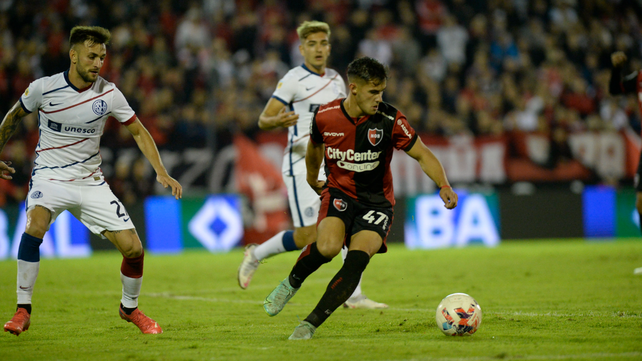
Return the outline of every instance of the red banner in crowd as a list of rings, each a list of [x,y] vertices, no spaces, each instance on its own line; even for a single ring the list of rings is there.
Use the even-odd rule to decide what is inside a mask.
[[[243,244],[256,243],[261,243],[281,231],[291,227],[290,217],[287,208],[287,194],[280,171],[266,158],[262,154],[256,143],[241,134],[235,136],[234,143],[237,153],[234,173],[238,192],[246,196],[248,201],[244,208],[246,229]]]

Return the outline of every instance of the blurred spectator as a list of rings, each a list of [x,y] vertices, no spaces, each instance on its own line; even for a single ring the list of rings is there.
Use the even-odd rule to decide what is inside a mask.
[[[437,33],[437,41],[440,50],[449,66],[456,66],[457,69],[465,63],[466,59],[466,52],[465,52],[468,39],[468,35],[466,29],[457,23],[457,19],[452,16],[446,16],[444,19],[444,23]]]
[[[269,0],[203,0],[191,2],[168,0],[150,2],[116,0],[110,1],[60,1],[32,7],[30,2],[4,2],[0,6],[0,107],[5,114],[34,78],[67,70],[69,60],[67,39],[70,28],[79,23],[109,26],[113,34],[102,76],[118,85],[161,148],[179,151],[184,147],[212,147],[213,154],[230,143],[230,135],[237,132],[255,135],[258,115],[286,70],[301,63],[295,27],[304,20],[317,19],[332,23],[330,64],[344,76],[347,64],[357,56],[371,56],[389,65],[392,76],[383,99],[406,110],[406,115],[417,129],[434,135],[510,136],[513,130],[542,133],[550,142],[548,166],[552,167],[569,157],[568,140],[575,132],[630,129],[640,132],[640,115],[635,96],[613,99],[607,91],[611,52],[618,49],[630,55],[629,71],[642,68],[640,4],[631,1],[571,0],[498,0],[476,1],[454,0],[333,0],[315,1]],[[28,164],[38,137],[37,115],[31,115],[19,127],[24,144],[7,144],[8,149],[24,149]],[[108,121],[103,140],[104,146],[125,149],[133,145],[119,125]],[[132,161],[116,167],[115,176],[125,183],[143,179]],[[130,191],[127,199],[132,201],[140,195]],[[5,189],[5,200],[12,199]]]

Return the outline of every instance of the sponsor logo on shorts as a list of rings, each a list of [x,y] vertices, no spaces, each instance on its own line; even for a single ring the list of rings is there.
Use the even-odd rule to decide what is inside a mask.
[[[341,212],[345,211],[346,210],[348,205],[346,204],[348,203],[341,199],[339,199],[338,198],[333,200],[333,204],[336,209]]]
[[[375,146],[379,144],[383,137],[383,131],[384,130],[375,128],[373,129],[369,129],[368,132],[368,141],[369,141],[371,145]]]
[[[98,99],[92,104],[92,109],[95,114],[101,116],[99,115],[104,115],[107,111],[107,104],[104,100]]]
[[[311,207],[307,207],[304,211],[305,216],[308,217],[312,217],[314,214],[314,209]]]
[[[42,198],[43,197],[43,193],[39,191],[36,191],[32,193],[30,197],[34,199]]]

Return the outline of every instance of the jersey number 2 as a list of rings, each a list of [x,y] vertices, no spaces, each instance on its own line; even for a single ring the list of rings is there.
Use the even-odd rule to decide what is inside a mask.
[[[116,205],[116,215],[120,218],[127,216],[127,213],[121,213],[121,204],[117,201],[114,200],[109,203],[112,204]],[[129,220],[129,217],[123,221],[125,221]]]

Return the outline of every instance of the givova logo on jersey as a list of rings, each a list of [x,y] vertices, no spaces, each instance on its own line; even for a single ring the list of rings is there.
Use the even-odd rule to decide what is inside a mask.
[[[368,132],[368,141],[369,141],[371,145],[375,146],[379,144],[383,138],[383,131],[384,130],[375,128],[373,129],[369,129]]]

